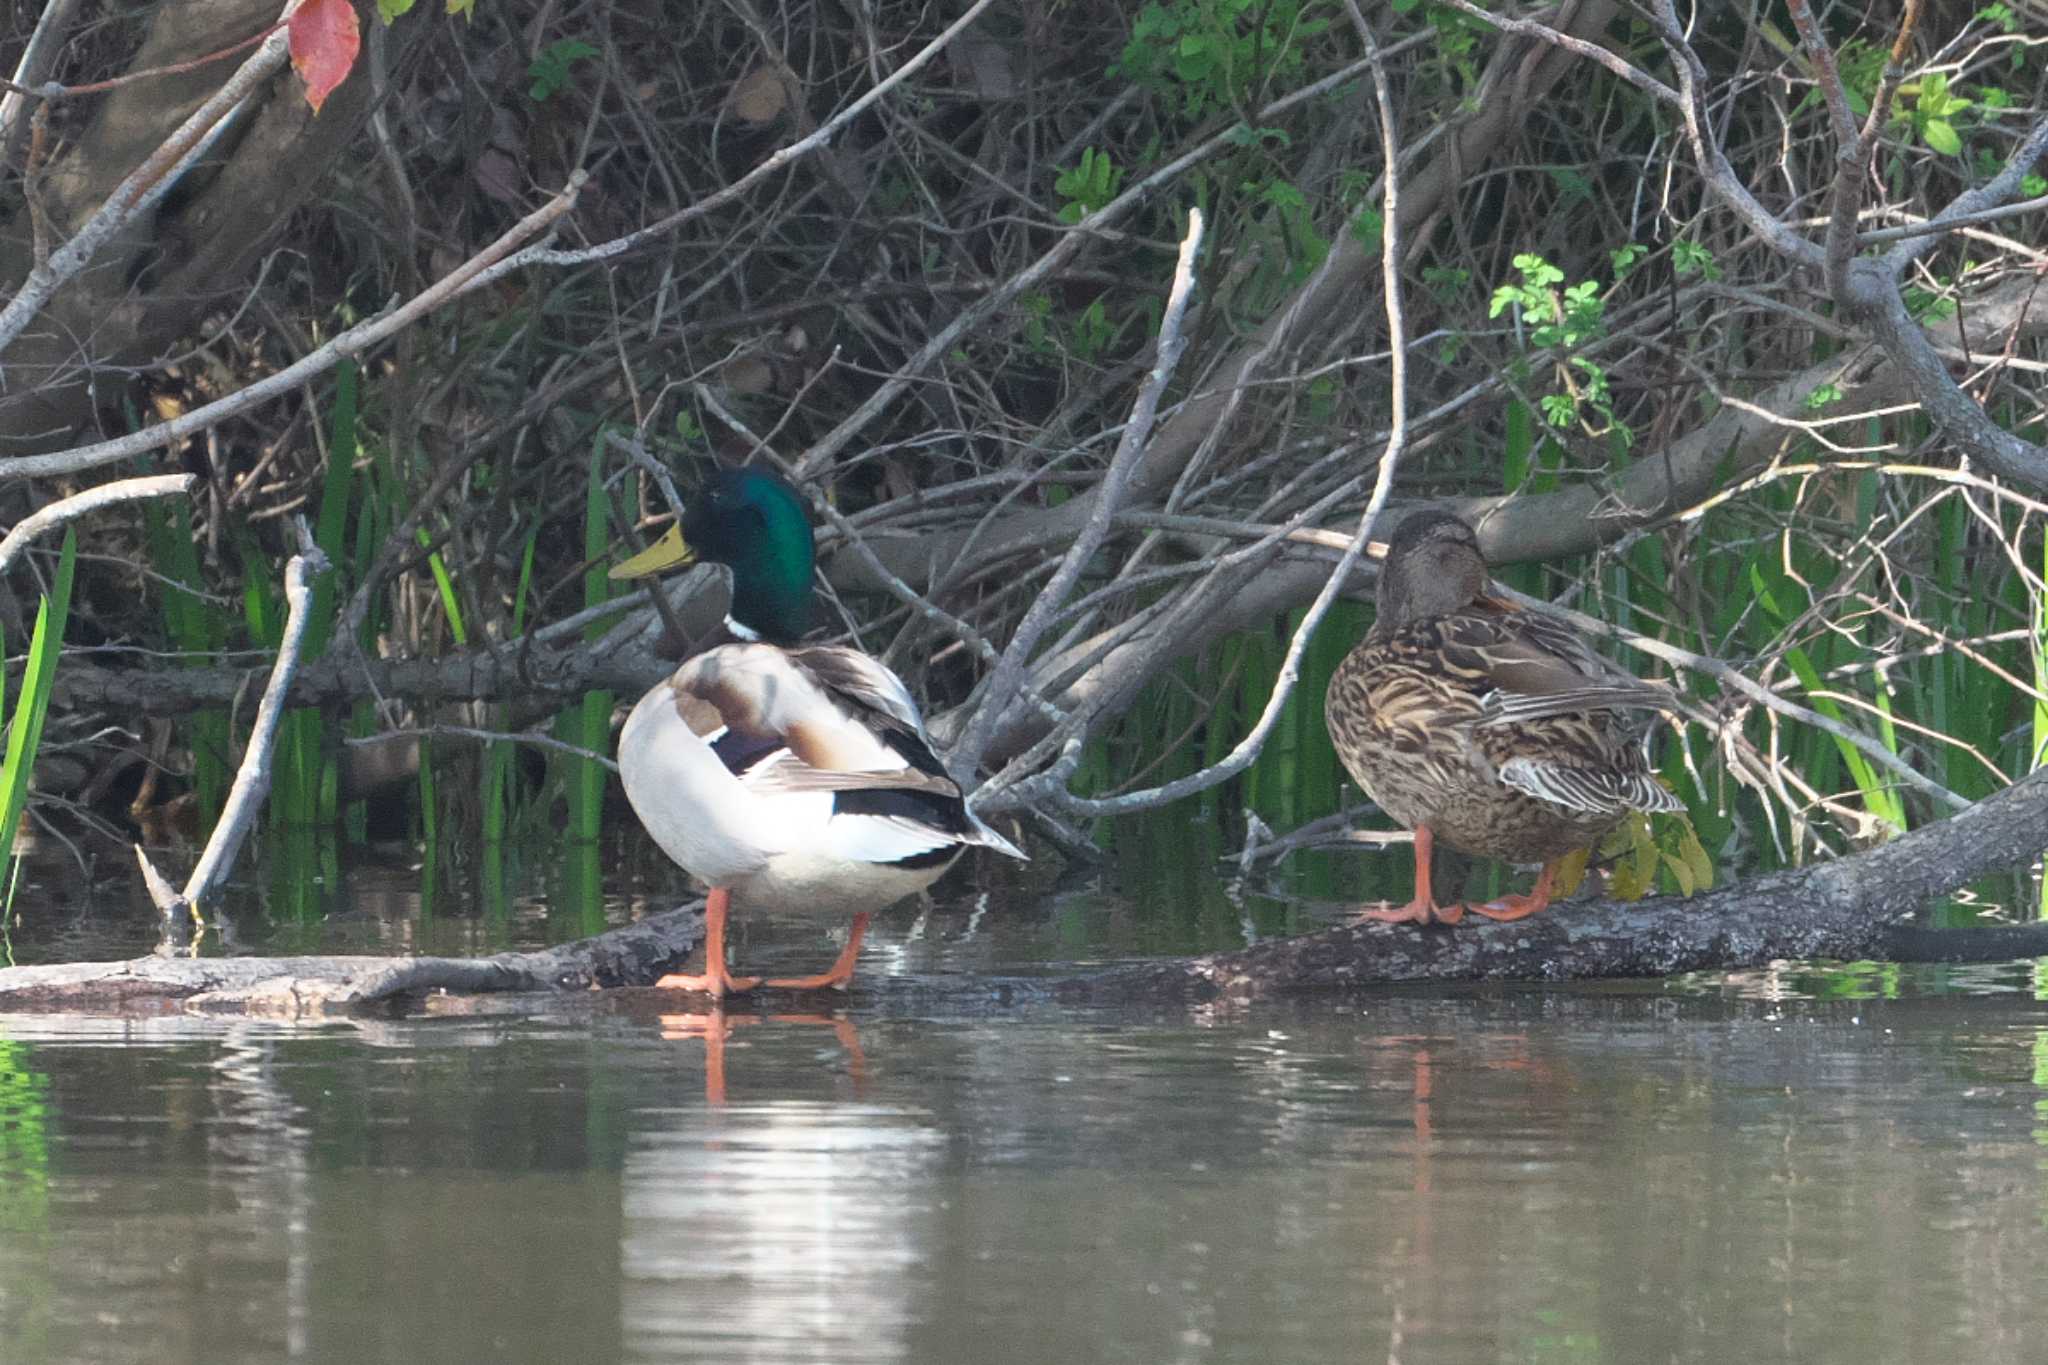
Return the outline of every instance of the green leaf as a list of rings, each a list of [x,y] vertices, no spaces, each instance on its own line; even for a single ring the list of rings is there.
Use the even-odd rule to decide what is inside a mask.
[[[377,6],[380,19],[387,26],[412,9],[416,0],[377,0]]]
[[[528,95],[535,101],[545,101],[567,84],[573,63],[599,55],[598,49],[586,42],[576,39],[562,39],[544,48],[531,62],[528,73],[532,80]]]
[[[1663,856],[1663,865],[1669,869],[1678,886],[1681,895],[1690,898],[1696,889],[1690,865],[1682,858],[1667,854]]]
[[[467,632],[459,601],[443,558],[437,551],[429,551],[428,566],[436,584],[440,600],[450,625],[451,633],[457,645],[467,647]],[[425,527],[419,527],[416,532],[418,541],[423,548],[432,546],[433,539]]]
[[[1711,889],[1715,880],[1713,861],[1706,851],[1689,819],[1681,817],[1684,821],[1683,838],[1680,847],[1681,854],[1691,870],[1694,883],[1701,890]]]
[[[1941,118],[1929,119],[1922,131],[1924,140],[1931,149],[1945,155],[1958,155],[1962,148],[1961,139],[1951,124]]]
[[[76,531],[67,529],[61,548],[58,568],[50,593],[41,599],[32,633],[28,657],[0,771],[0,867],[11,860],[13,842],[27,798],[27,790],[39,746],[67,620],[76,560]]]

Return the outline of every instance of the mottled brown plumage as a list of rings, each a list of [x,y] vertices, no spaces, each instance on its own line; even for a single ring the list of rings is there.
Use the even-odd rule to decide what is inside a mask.
[[[1326,695],[1326,719],[1335,749],[1348,771],[1389,816],[1416,833],[1416,895],[1403,907],[1366,912],[1371,919],[1456,922],[1467,908],[1493,919],[1516,919],[1547,904],[1557,858],[1597,842],[1630,811],[1681,810],[1683,805],[1651,775],[1642,749],[1643,716],[1670,706],[1671,696],[1607,663],[1564,623],[1487,597],[1487,571],[1472,530],[1453,515],[1428,512],[1408,518],[1394,534],[1382,572],[1375,625],[1335,672]],[[1436,905],[1429,889],[1429,852],[1437,839],[1468,853],[1514,862],[1545,864],[1533,893],[1483,905]]]

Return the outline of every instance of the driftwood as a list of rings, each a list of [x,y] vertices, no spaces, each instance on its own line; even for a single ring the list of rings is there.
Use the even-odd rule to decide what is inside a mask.
[[[1687,971],[1745,969],[1787,959],[1993,961],[2048,952],[2048,924],[1934,931],[1901,921],[1966,883],[2031,860],[2048,837],[2048,768],[1954,817],[1850,857],[1756,878],[1689,899],[1660,898],[1629,905],[1574,903],[1514,924],[1423,929],[1378,924],[1347,926],[1225,953],[1049,978],[919,978],[858,985],[852,1000],[887,1011],[968,1005],[1163,1003],[1428,982],[1652,977]],[[339,957],[194,959],[154,957],[130,961],[0,969],[0,1010],[176,1011],[299,1015],[412,1005],[429,992],[557,992],[646,985],[688,955],[700,942],[700,916],[681,909],[560,948],[475,959]]]
[[[503,953],[484,958],[329,956],[289,958],[197,958],[154,956],[119,962],[77,963],[0,969],[0,1010],[146,1013],[175,1012],[295,1016],[349,1011],[417,999],[429,992],[558,992],[651,982],[701,943],[701,912],[685,909],[665,912],[605,934],[539,951]]]

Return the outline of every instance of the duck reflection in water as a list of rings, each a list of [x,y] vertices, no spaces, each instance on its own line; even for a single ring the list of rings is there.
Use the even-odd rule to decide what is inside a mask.
[[[1466,1037],[1444,1034],[1391,1034],[1374,1040],[1368,1070],[1392,1087],[1408,1086],[1411,1097],[1411,1141],[1410,1222],[1405,1234],[1391,1238],[1383,1288],[1391,1308],[1387,1359],[1402,1359],[1404,1347],[1425,1344],[1443,1335],[1465,1310],[1465,1282],[1438,1262],[1438,1213],[1457,1219],[1470,1216],[1453,1193],[1448,1203],[1440,1198],[1434,1179],[1434,1160],[1447,1149],[1465,1145],[1491,1121],[1482,1109],[1471,1109],[1489,1091],[1495,1105],[1504,1104],[1531,1118],[1559,1108],[1575,1088],[1571,1076],[1532,1053],[1526,1033],[1509,1032]],[[1500,1089],[1475,1083],[1484,1073],[1506,1073],[1523,1077],[1527,1085]],[[1471,1234],[1454,1230],[1451,1241],[1463,1245]],[[1453,1102],[1450,1113],[1444,1113],[1446,1099]]]
[[[705,1099],[708,1106],[723,1106],[728,1098],[724,1047],[738,1026],[766,1023],[830,1027],[847,1057],[847,1070],[857,1096],[865,1092],[865,1058],[852,1019],[843,1016],[819,1013],[803,1014],[730,1014],[715,1004],[706,1011],[660,1015],[661,1037],[667,1040],[702,1039],[705,1046]]]

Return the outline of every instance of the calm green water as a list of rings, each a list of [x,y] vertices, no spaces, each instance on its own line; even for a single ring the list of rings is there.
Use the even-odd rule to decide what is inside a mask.
[[[2024,967],[1967,977],[1907,976],[1893,1000],[1760,999],[1788,987],[1765,976],[1711,989],[1391,994],[1242,1010],[974,1019],[752,1018],[722,1043],[723,1097],[708,1094],[706,1020],[666,1013],[652,992],[581,1001],[573,1013],[302,1026],[0,1017],[0,1357],[11,1364],[324,1361],[1907,1361],[2040,1362],[2048,1349],[2048,1021]]]
[[[233,1362],[1336,1362],[2016,1362],[2048,1358],[2048,971],[2018,964],[1964,971],[1809,971],[1593,990],[1394,992],[1236,1008],[888,1017],[875,994],[827,1016],[687,1016],[649,990],[490,1003],[471,1015],[304,1025],[0,1016],[0,1361],[7,1365],[229,1365]],[[1303,906],[1232,903],[1203,875],[1138,894],[1002,881],[881,917],[862,974],[970,975],[1209,947],[1314,923]],[[298,921],[252,892],[238,914],[244,947],[468,951],[555,938],[632,913],[636,890],[565,913],[560,891],[529,886],[500,913],[422,895],[417,870],[358,871]],[[147,911],[104,899],[28,911],[12,940],[23,960],[146,952]],[[740,962],[778,972],[817,970],[834,947],[815,920],[741,924]]]

